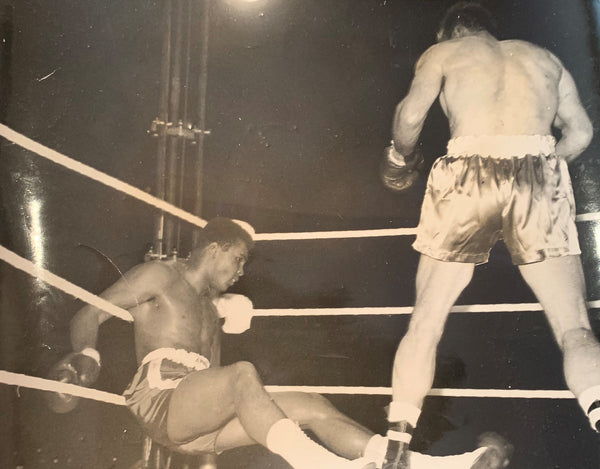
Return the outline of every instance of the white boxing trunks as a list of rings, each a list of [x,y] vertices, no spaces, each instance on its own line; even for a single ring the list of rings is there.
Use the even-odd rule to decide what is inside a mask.
[[[447,155],[436,159],[429,176],[414,248],[426,256],[445,261],[483,263],[488,260],[490,250],[499,239],[503,239],[515,264],[523,264],[540,261],[550,257],[580,254],[575,218],[575,205],[571,183],[566,162],[554,155],[555,139],[551,136],[529,135],[504,136],[506,135],[458,137],[449,141]]]

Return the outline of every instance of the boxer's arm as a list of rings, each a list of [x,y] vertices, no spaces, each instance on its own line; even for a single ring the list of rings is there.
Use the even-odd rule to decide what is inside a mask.
[[[159,294],[170,276],[170,269],[159,262],[150,262],[145,264],[141,264],[133,268],[125,274],[116,282],[98,296],[113,304],[124,309],[129,310]],[[112,316],[110,314],[91,305],[86,305],[75,314],[70,323],[70,337],[73,351],[78,352],[87,348],[96,348],[99,326]]]
[[[586,112],[581,103],[575,83],[569,72],[563,68],[561,77],[558,87],[558,107],[554,122],[554,126],[560,130],[561,136],[556,146],[556,155],[570,162],[576,158],[587,148],[591,141],[593,136],[593,126]]]
[[[435,45],[428,49],[420,58],[416,66],[414,77],[407,95],[396,107],[393,123],[392,133],[395,150],[406,158],[413,154],[417,142],[430,108],[441,91],[443,76],[440,56],[441,52],[440,45]]]
[[[75,314],[70,323],[70,335],[73,352],[69,353],[49,370],[48,377],[54,380],[84,386],[92,386],[99,376],[101,365],[100,355],[96,349],[99,328],[102,323],[111,317],[111,315],[91,305],[86,305]],[[99,296],[104,299],[124,309],[129,309],[146,301],[160,292],[170,277],[170,269],[159,262],[138,265],[132,269]],[[69,412],[77,405],[79,398],[72,395],[58,392],[44,394],[50,409],[59,413]],[[135,315],[132,311],[132,315],[135,321]]]

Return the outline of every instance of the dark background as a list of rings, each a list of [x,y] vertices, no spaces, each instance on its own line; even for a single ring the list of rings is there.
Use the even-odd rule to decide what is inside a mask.
[[[222,215],[248,220],[259,233],[409,227],[417,224],[426,175],[405,195],[393,195],[380,185],[377,173],[383,147],[388,144],[394,106],[406,93],[416,60],[433,41],[440,15],[451,2],[438,0],[266,0],[242,7],[225,0],[212,2],[209,47],[207,125],[202,218]],[[0,104],[3,122],[25,135],[75,159],[151,193],[156,191],[156,141],[145,132],[157,114],[164,4],[157,1],[4,1],[1,22]],[[0,237],[3,245],[96,294],[117,279],[118,273],[107,258],[123,271],[140,262],[154,236],[155,209],[58,166],[3,140],[0,149]],[[257,308],[411,306],[417,258],[409,236],[344,240],[259,242],[237,291],[249,295]],[[409,318],[400,316],[254,318],[251,332],[224,339],[224,363],[244,358],[255,363],[267,384],[389,386],[392,356]],[[413,447],[436,455],[473,449],[477,435],[485,430],[498,430],[517,445],[512,468],[598,468],[598,441],[574,400],[429,398]],[[54,415],[46,408],[38,392],[1,385],[0,466],[127,468],[141,455],[141,432],[125,408],[86,401],[70,414]],[[441,346],[435,387],[514,389],[565,389],[559,351],[541,312],[451,315]],[[0,369],[40,376],[68,350],[68,321],[82,303],[4,264],[0,265]],[[552,50],[572,73],[596,128],[600,111],[599,59],[594,0],[506,0],[487,3],[498,20],[499,37],[526,39]],[[475,279],[459,300],[459,304],[535,302],[500,244],[495,248],[490,263],[477,268]],[[130,325],[113,319],[104,326],[99,347],[105,364],[98,388],[120,394],[135,368]],[[600,212],[598,137],[571,168],[579,213]],[[385,396],[329,396],[337,406],[376,432],[385,431]],[[578,224],[590,299],[599,299],[597,221]],[[443,151],[448,134],[446,121],[436,103],[421,134],[428,167]],[[220,457],[219,468],[283,467],[283,463],[259,447],[233,451]],[[183,205],[189,211],[194,201],[187,177]],[[189,227],[183,225],[183,251],[189,249]],[[591,311],[597,332],[599,315]]]

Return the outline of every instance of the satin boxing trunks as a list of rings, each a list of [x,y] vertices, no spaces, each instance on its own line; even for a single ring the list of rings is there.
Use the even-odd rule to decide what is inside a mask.
[[[575,206],[571,183],[566,162],[554,155],[555,140],[552,136],[530,135],[508,136],[491,136],[459,137],[449,141],[446,155],[436,159],[429,176],[416,237],[413,247],[423,254],[438,260],[473,263],[477,264],[487,262],[490,250],[499,239],[503,239],[515,265],[541,261],[547,258],[580,254],[575,218]]]
[[[182,380],[186,376],[192,372],[204,370],[210,367],[209,361],[203,356],[180,349],[168,348],[161,348],[151,352],[144,357],[137,371],[129,385],[123,394],[127,406],[150,437],[155,441],[173,450],[185,453],[210,452],[215,452],[215,441],[220,430],[202,436],[189,442],[174,442],[169,439],[167,432],[167,419],[170,401],[173,391]]]

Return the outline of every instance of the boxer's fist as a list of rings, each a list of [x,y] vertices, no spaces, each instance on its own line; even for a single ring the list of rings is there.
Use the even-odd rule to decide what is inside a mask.
[[[380,176],[383,183],[387,188],[396,192],[402,192],[409,189],[414,183],[419,176],[418,170],[422,169],[424,161],[423,156],[418,148],[409,157],[405,157],[395,150],[393,144],[385,148],[384,153],[384,157],[380,169]]]
[[[94,383],[97,379],[99,374],[100,368],[99,358],[95,357],[93,353],[70,353],[51,368],[48,374],[48,378],[56,381],[88,387]],[[61,413],[65,413],[71,411],[77,405],[79,398],[75,396],[58,392],[47,392],[45,395],[48,405],[54,412]]]
[[[253,305],[250,299],[240,294],[234,294],[226,293],[213,300],[220,317],[225,318],[225,321],[222,327],[223,332],[230,334],[239,334],[246,331],[250,328],[251,321],[253,314]]]

